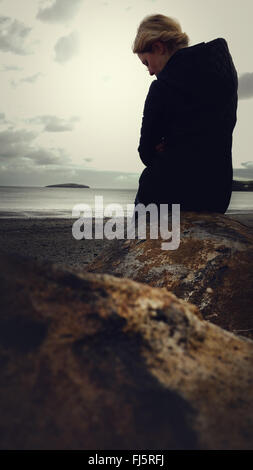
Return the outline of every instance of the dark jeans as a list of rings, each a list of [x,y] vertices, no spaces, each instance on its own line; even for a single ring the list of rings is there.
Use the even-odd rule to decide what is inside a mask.
[[[139,199],[139,194],[138,196],[139,191],[137,191],[134,203],[135,207],[141,202]],[[138,216],[137,217],[137,213],[135,213],[135,208],[133,214],[132,219],[132,223],[137,220]]]
[[[139,198],[139,190],[138,190],[136,195],[134,203],[135,207],[140,203],[141,203],[141,200]],[[132,223],[133,222],[137,220],[138,220],[138,213],[135,212],[135,208],[134,210],[132,219]],[[146,220],[148,221],[150,220],[150,216],[148,212],[146,215]],[[159,204],[158,206],[158,221],[160,216],[159,211]],[[145,203],[144,205],[144,212],[145,210]],[[147,203],[146,206],[148,205]]]

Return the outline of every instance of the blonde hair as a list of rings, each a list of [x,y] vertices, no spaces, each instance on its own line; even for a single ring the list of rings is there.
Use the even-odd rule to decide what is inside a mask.
[[[179,23],[176,19],[159,14],[151,15],[144,18],[138,27],[136,36],[132,47],[133,53],[138,53],[151,52],[153,42],[160,41],[165,43],[169,51],[172,52],[183,47],[187,47],[189,44],[189,38],[187,34],[183,32]]]

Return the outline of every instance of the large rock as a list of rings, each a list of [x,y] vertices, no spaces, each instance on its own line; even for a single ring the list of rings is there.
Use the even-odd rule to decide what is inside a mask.
[[[147,285],[107,275],[76,273],[45,264],[41,265],[5,255],[1,257],[0,289],[1,301],[0,328],[0,405],[1,427],[0,448],[5,449],[218,449],[251,449],[253,440],[253,341],[239,337],[201,319],[197,308],[164,289],[152,288]]]
[[[137,239],[129,240],[113,240],[86,269],[90,272],[99,273],[106,273],[121,277],[127,277],[133,280],[147,283],[152,286],[165,287],[181,298],[197,305],[204,318],[232,332],[253,338],[253,231],[240,223],[222,214],[181,212],[180,246],[175,250],[161,250],[161,238],[152,241],[148,235],[146,240]],[[171,218],[169,228],[171,230]]]

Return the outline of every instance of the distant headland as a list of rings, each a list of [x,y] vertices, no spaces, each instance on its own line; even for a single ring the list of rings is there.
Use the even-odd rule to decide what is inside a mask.
[[[62,184],[48,185],[44,187],[52,187],[69,188],[90,188],[89,186],[85,185],[78,184],[72,183],[64,183],[66,184]]]
[[[253,191],[253,181],[251,180],[245,181],[233,180],[232,191]]]

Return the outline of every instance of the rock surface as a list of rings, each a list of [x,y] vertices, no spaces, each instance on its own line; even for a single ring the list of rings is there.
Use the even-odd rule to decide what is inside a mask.
[[[161,237],[157,240],[152,239],[114,240],[108,245],[86,269],[90,272],[99,273],[106,273],[121,277],[125,277],[157,287],[165,287],[179,297],[198,306],[204,318],[232,332],[253,338],[253,234],[252,230],[239,222],[221,214],[182,212],[181,217],[180,244],[178,249],[171,251],[161,250]],[[169,228],[171,231],[171,218]]]
[[[47,264],[38,264],[34,261],[2,255],[0,278],[1,313],[0,318],[0,358],[1,368],[0,381],[1,449],[235,449],[251,449],[253,440],[253,342],[230,333],[202,319],[197,308],[164,289],[156,288],[129,280],[107,275],[77,273]]]

